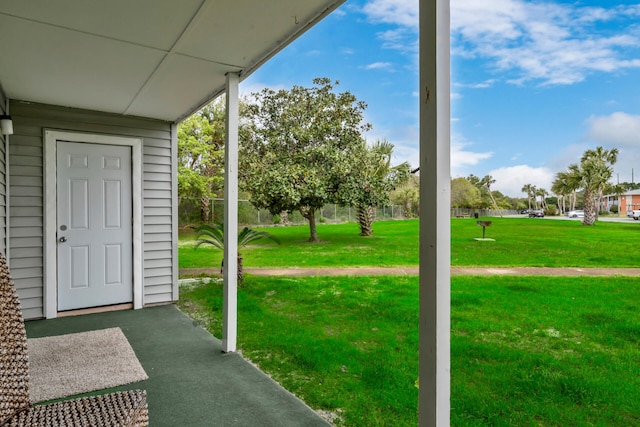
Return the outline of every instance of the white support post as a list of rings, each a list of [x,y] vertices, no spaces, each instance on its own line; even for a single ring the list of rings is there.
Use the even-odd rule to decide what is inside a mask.
[[[237,338],[237,278],[238,232],[237,228],[238,222],[238,150],[239,140],[238,136],[239,116],[239,95],[238,91],[239,79],[239,73],[228,73],[226,77],[226,124],[224,190],[224,259],[223,278],[224,282],[223,297],[223,320],[222,343],[224,352],[236,352]]]
[[[419,426],[424,427],[448,426],[450,422],[450,184],[450,29],[449,0],[420,0],[420,206],[420,278],[419,407]]]

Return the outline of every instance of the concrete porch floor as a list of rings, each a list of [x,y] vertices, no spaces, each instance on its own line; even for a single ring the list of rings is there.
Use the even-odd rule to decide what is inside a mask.
[[[324,426],[330,425],[303,403],[237,354],[221,352],[221,342],[172,305],[47,320],[26,321],[26,326],[28,338],[67,334],[119,326],[130,343],[148,376],[148,380],[108,390],[145,389],[148,394],[150,426]],[[103,390],[89,394],[101,394],[108,391]]]

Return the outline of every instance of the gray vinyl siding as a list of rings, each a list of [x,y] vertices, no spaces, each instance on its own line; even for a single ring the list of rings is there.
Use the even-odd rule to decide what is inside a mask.
[[[6,240],[7,232],[7,190],[6,151],[6,147],[7,147],[4,135],[0,131],[0,251],[7,256],[7,244]],[[0,93],[0,114],[5,114],[6,112],[5,108],[6,100],[1,90]]]
[[[143,144],[143,300],[145,305],[173,301],[176,287],[173,279],[177,262],[174,227],[171,209],[177,197],[172,180],[177,180],[171,166],[172,159],[176,157],[172,143],[172,125],[166,122],[48,105],[21,102],[11,100],[11,112],[14,122],[15,133],[10,139],[10,236],[11,270],[19,293],[26,318],[43,317],[43,244],[44,240],[43,219],[43,130],[50,129],[143,138]]]

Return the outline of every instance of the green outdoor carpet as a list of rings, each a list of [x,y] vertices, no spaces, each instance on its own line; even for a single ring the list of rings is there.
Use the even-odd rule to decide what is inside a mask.
[[[172,305],[141,309],[26,322],[28,338],[66,334],[120,326],[150,379],[144,381],[108,390],[146,389],[148,394],[150,425],[155,427],[166,426],[324,426],[330,425],[303,403],[235,353],[222,353],[221,342]]]

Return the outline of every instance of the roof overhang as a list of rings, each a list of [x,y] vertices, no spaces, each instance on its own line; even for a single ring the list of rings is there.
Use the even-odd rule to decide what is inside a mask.
[[[241,81],[275,54],[340,5],[345,0],[280,0],[276,2],[260,0],[56,0],[5,0],[0,3],[0,39],[3,47],[0,52],[0,88],[8,98],[179,122],[225,91],[225,74],[238,71]]]

